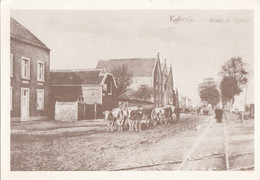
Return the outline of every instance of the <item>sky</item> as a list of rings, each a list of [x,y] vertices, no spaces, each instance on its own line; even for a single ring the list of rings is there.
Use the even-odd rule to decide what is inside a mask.
[[[222,65],[228,60],[233,57],[241,57],[250,72],[249,82],[247,93],[247,104],[254,101],[253,75],[254,65],[254,35],[253,12],[248,10],[12,10],[11,15],[13,18],[26,27],[44,43],[51,49],[51,69],[79,69],[95,68],[99,59],[132,58],[155,58],[158,51],[160,55],[161,60],[167,59],[168,64],[172,64],[173,72],[174,86],[178,88],[179,92],[195,101],[199,100],[198,89],[198,85],[205,78],[211,77],[220,82],[218,74]]]

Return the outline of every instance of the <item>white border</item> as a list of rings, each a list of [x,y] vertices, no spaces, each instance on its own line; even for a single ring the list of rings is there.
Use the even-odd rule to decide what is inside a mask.
[[[8,53],[3,52],[10,52],[10,38],[9,34],[10,30],[9,24],[10,18],[10,9],[251,9],[255,10],[255,54],[254,58],[258,60],[254,62],[255,83],[255,130],[260,129],[258,101],[260,97],[260,94],[256,92],[260,92],[259,81],[260,77],[259,64],[259,52],[260,45],[259,41],[260,35],[259,11],[260,13],[259,1],[253,0],[231,0],[227,1],[223,0],[212,0],[210,1],[204,0],[126,0],[128,1],[116,0],[111,1],[99,0],[94,1],[88,0],[34,0],[2,0],[1,5],[1,61],[1,121],[1,179],[27,179],[25,180],[32,179],[75,179],[79,180],[92,179],[132,179],[197,179],[201,180],[208,179],[214,180],[215,179],[227,180],[234,179],[239,180],[241,179],[260,180],[260,173],[255,173],[260,171],[259,161],[260,157],[258,153],[260,146],[259,131],[255,131],[255,162],[256,160],[255,172],[196,172],[192,171],[186,172],[166,172],[162,171],[136,172],[81,172],[77,171],[73,172],[28,172],[10,171],[10,113],[9,109],[10,105],[10,89],[10,63],[4,63],[10,58]]]

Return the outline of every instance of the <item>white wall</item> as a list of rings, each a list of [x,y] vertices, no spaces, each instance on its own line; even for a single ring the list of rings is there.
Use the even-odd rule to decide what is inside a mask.
[[[88,87],[82,87],[82,91],[84,99],[84,101],[88,104],[92,104],[97,103],[102,104],[102,86],[95,86],[91,87],[92,86]]]

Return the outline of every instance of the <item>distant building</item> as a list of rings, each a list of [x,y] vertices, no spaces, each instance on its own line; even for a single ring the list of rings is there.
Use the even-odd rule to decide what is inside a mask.
[[[179,95],[179,106],[182,110],[184,113],[185,109],[188,109],[193,107],[193,103],[191,99],[184,95],[180,94]]]
[[[153,88],[153,97],[151,100],[155,105],[157,107],[162,106],[162,82],[159,54],[158,54],[156,58],[140,58],[124,59],[120,59],[100,60],[98,63],[96,67],[98,69],[103,68],[107,70],[107,71],[111,73],[115,68],[125,65],[132,71],[133,71],[133,83],[129,86],[129,91],[125,93],[125,97],[124,95],[122,95],[118,99],[123,98],[125,101],[127,98],[131,101],[133,98],[130,93],[136,91],[139,87],[144,86],[150,87]]]
[[[82,70],[51,70],[51,82],[50,80],[51,89],[52,109],[54,109],[54,105],[56,101],[63,102],[72,102],[81,101],[87,104],[98,104],[102,105],[102,110],[110,110],[118,105],[116,100],[117,94],[117,86],[114,78],[112,74],[108,73],[103,69],[92,69]]]
[[[49,110],[48,106],[49,100],[49,89],[50,67],[50,49],[43,43],[25,27],[20,24],[12,18],[10,20],[10,80],[11,108],[10,106],[11,116],[11,121],[15,121],[42,120],[48,119]]]

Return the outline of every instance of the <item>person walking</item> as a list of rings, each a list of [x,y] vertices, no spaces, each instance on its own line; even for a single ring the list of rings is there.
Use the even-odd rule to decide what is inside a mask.
[[[218,107],[215,109],[215,118],[217,121],[218,122],[222,122],[223,114],[223,110]]]
[[[174,114],[175,112],[177,123],[179,121],[180,115],[180,108],[178,107],[177,106],[174,110]]]

